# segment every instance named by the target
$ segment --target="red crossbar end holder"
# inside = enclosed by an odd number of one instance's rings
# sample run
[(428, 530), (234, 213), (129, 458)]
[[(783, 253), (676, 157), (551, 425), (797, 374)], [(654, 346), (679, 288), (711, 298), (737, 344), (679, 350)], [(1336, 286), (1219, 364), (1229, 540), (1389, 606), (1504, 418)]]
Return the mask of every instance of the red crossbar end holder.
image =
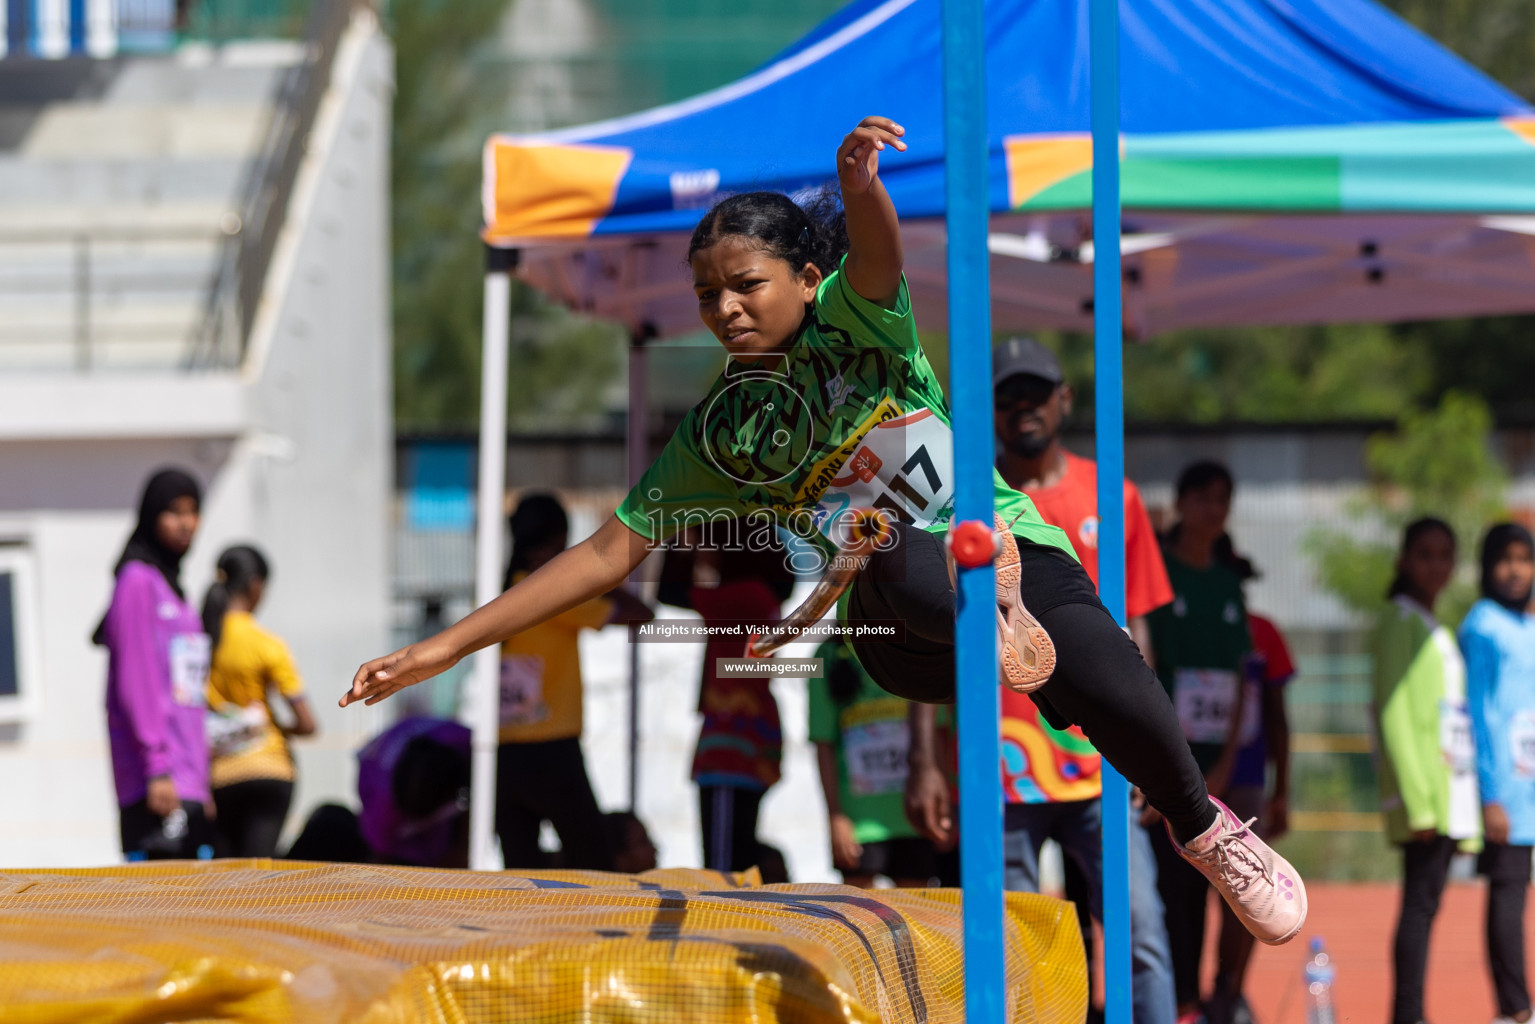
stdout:
[(956, 564), (964, 568), (971, 569), (981, 567), (994, 560), (1000, 549), (993, 525), (974, 520), (967, 520), (956, 524), (948, 534), (947, 540)]

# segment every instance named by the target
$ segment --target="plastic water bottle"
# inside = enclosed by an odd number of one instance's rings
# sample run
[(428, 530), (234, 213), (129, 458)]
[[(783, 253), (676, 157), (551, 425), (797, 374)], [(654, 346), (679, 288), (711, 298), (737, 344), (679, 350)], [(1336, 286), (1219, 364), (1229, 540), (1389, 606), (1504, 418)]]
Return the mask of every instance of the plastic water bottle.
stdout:
[(1311, 958), (1305, 963), (1304, 972), (1306, 991), (1307, 1024), (1334, 1024), (1335, 1014), (1332, 998), (1332, 986), (1336, 972), (1325, 950), (1323, 940), (1319, 935), (1310, 941)]

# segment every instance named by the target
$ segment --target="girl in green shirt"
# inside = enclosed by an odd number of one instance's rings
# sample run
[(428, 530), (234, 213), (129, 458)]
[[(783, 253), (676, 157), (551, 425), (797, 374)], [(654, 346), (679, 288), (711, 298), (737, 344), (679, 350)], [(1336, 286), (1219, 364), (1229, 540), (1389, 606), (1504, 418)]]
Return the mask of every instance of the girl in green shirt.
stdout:
[[(819, 543), (839, 573), (854, 573), (844, 612), (850, 626), (899, 626), (899, 635), (854, 634), (856, 657), (884, 690), (909, 699), (945, 704), (955, 698), (955, 571), (944, 540), (954, 517), (953, 441), (946, 398), (919, 342), (905, 277), (900, 221), (879, 175), (881, 153), (905, 151), (905, 129), (886, 117), (867, 117), (843, 138), (836, 155), (841, 215), (821, 217), (780, 193), (755, 192), (728, 197), (703, 215), (689, 244), (688, 259), (701, 321), (726, 350), (726, 368), (609, 520), (598, 531), (443, 633), (361, 666), (341, 703), (375, 702), (616, 585), (659, 543), (693, 523), (721, 518), (774, 523)], [(1305, 922), (1306, 896), (1299, 874), (1208, 792), (1167, 697), (1136, 647), (1103, 606), (1062, 531), (1045, 523), (1030, 501), (993, 474), (999, 671), (964, 683), (988, 688), (1001, 679), (1032, 697), (1057, 728), (1078, 724), (1096, 748), (1163, 814), (1184, 858), (1206, 874), (1250, 931), (1269, 944), (1289, 941)], [(866, 529), (871, 513), (883, 520), (879, 530)]]
[(1381, 611), (1374, 636), (1374, 703), (1381, 802), (1390, 839), (1404, 848), (1404, 869), (1400, 916), (1394, 942), (1394, 1024), (1417, 1024), (1423, 1019), (1423, 989), (1430, 930), (1456, 849), (1479, 847), (1480, 826), (1471, 725), (1465, 698), (1465, 670), (1454, 635), (1434, 617), (1434, 605), (1454, 571), (1456, 552), (1454, 532), (1444, 521), (1425, 516), (1406, 527), (1386, 605)]

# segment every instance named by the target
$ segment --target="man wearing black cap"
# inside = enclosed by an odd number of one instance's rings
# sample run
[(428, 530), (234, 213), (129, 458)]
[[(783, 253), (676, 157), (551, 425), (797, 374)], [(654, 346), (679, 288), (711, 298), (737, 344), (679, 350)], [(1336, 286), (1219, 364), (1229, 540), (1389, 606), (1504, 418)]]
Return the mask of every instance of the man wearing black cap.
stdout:
[[(1009, 485), (1029, 495), (1045, 520), (1065, 530), (1087, 573), (1097, 582), (1098, 563), (1097, 464), (1067, 451), (1061, 441), (1062, 428), (1072, 409), (1073, 393), (1053, 352), (1032, 338), (1012, 338), (993, 349), (994, 429), (998, 444), (997, 469)], [(1150, 664), (1152, 651), (1147, 615), (1173, 598), (1156, 537), (1137, 488), (1128, 479), (1125, 483), (1126, 601), (1130, 632)]]
[[(1045, 520), (1065, 530), (1080, 560), (1096, 585), (1098, 576), (1097, 464), (1067, 451), (1061, 440), (1062, 428), (1071, 411), (1073, 395), (1054, 353), (1034, 339), (1014, 337), (997, 346), (993, 351), (994, 431), (998, 441), (997, 468), (1007, 483), (1029, 495)], [(1009, 887), (1038, 890), (1037, 853), (1045, 837), (1056, 839), (1066, 856), (1084, 869), (1094, 907), (1101, 906), (1100, 860), (1101, 778), (1097, 765), (1076, 782), (1090, 784), (1092, 792), (1085, 800), (1053, 778), (1040, 758), (1019, 757), (1021, 742), (1038, 751), (1038, 740), (1064, 751), (1082, 748), (1048, 728), (1031, 702), (1012, 693), (1003, 696), (1004, 763), (1023, 765), (1019, 778), (1008, 782), (1005, 840)], [(1175, 1011), (1170, 955), (1162, 906), (1157, 893), (1155, 859), (1144, 829), (1131, 829), (1133, 997), (1137, 1022), (1172, 1021)], [(1131, 634), (1150, 664), (1152, 647), (1146, 615), (1174, 598), (1157, 541), (1137, 488), (1125, 480), (1126, 608)]]
[[(1101, 758), (1076, 726), (1063, 731), (1050, 727), (1029, 697), (1006, 690), (1002, 695), (1006, 878), (1009, 890), (1039, 891), (1039, 852), (1045, 838), (1057, 840), (1067, 860), (1068, 890), (1074, 880), (1084, 885), (1093, 916), (1101, 918)], [(998, 444), (997, 469), (1008, 484), (1030, 496), (1045, 521), (1064, 529), (1089, 576), (1097, 583), (1097, 465), (1066, 450), (1061, 441), (1062, 426), (1071, 411), (1072, 391), (1053, 352), (1032, 338), (1012, 338), (993, 349), (994, 429)], [(1176, 1010), (1169, 946), (1156, 879), (1156, 861), (1145, 830), (1135, 826), (1131, 836), (1132, 888), (1132, 994), (1136, 1024), (1174, 1024)], [(1131, 634), (1150, 663), (1151, 643), (1144, 616), (1174, 598), (1155, 535), (1136, 487), (1125, 481), (1127, 604)], [(940, 799), (936, 775), (914, 761), (908, 780), (908, 804)], [(931, 750), (932, 706), (915, 705), (911, 715), (914, 751)]]

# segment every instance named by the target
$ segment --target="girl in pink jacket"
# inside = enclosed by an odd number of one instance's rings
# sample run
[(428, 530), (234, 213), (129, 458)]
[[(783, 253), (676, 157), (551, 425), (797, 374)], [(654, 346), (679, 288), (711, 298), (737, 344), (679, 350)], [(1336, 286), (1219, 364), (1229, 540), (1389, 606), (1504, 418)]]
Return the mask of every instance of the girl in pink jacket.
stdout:
[(190, 545), (199, 522), (200, 489), (189, 473), (167, 468), (153, 475), (145, 486), (136, 526), (117, 564), (112, 601), (94, 639), (109, 650), (106, 708), (113, 769), (119, 807), (122, 848), (128, 860), (195, 857), (211, 841), (208, 820), (208, 751), (204, 728), (210, 645), (198, 612), (187, 602), (179, 581), (180, 561)]

